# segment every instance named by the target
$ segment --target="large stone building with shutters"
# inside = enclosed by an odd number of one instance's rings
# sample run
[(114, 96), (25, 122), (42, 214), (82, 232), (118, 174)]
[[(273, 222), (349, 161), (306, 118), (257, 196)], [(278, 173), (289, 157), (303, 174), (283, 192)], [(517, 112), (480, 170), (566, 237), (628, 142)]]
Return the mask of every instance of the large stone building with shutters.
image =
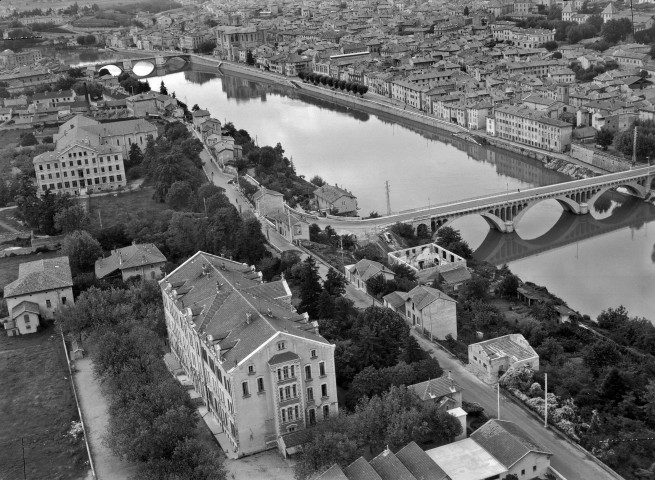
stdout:
[(306, 314), (298, 314), (291, 304), (291, 293), (285, 280), (263, 283), (261, 274), (248, 265), (205, 253), (200, 251), (160, 281), (171, 353), (177, 358), (210, 412), (222, 427), (235, 456), (243, 456), (278, 447), (285, 456), (297, 446), (298, 432), (313, 424), (338, 413), (334, 352), (335, 347), (319, 334), (317, 322), (310, 320)]

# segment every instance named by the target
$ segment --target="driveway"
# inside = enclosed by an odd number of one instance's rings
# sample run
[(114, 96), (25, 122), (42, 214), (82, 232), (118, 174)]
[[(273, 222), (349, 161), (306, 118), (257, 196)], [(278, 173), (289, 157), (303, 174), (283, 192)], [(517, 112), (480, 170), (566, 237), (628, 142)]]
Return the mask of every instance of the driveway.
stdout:
[(102, 442), (102, 438), (106, 430), (109, 418), (107, 401), (93, 372), (92, 360), (88, 357), (74, 362), (75, 370), (74, 379), (77, 390), (88, 439), (96, 471), (97, 480), (126, 480), (136, 473), (137, 469), (136, 465), (125, 461), (113, 454)]

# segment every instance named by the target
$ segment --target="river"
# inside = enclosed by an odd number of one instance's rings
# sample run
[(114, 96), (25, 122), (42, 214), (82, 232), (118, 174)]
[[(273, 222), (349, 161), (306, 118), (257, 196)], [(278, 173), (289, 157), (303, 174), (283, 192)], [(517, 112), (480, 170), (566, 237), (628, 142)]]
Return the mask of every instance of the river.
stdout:
[[(567, 181), (567, 177), (543, 167), (540, 162), (494, 148), (481, 147), (443, 132), (416, 125), (400, 125), (391, 119), (336, 106), (287, 88), (228, 75), (223, 76), (197, 71), (187, 71), (148, 79), (153, 89), (158, 89), (162, 79), (169, 90), (191, 107), (196, 103), (220, 120), (231, 122), (249, 132), (260, 146), (281, 143), (297, 172), (307, 178), (317, 175), (352, 192), (357, 196), (362, 216), (374, 211), (387, 213), (387, 199), (385, 184), (389, 181), (389, 202), (392, 211)], [(497, 264), (505, 263), (524, 280), (543, 285), (567, 302), (571, 308), (594, 317), (604, 309), (622, 304), (634, 315), (655, 319), (655, 206), (615, 193), (607, 193), (589, 215), (577, 216), (565, 213), (555, 201), (542, 202), (526, 213), (515, 234), (505, 235), (490, 231), (485, 221), (476, 216), (459, 219), (453, 224), (476, 251), (476, 256)]]

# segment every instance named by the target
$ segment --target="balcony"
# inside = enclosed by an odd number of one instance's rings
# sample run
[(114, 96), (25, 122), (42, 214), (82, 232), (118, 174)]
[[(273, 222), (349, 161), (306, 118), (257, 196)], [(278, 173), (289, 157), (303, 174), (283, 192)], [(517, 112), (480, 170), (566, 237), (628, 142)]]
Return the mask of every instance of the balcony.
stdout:
[(287, 407), (296, 404), (300, 405), (299, 404), (300, 401), (299, 397), (292, 397), (290, 398), (278, 401), (279, 408), (280, 407)]
[(277, 381), (277, 384), (280, 385), (284, 385), (284, 384), (296, 382), (298, 379), (298, 377), (294, 376), (293, 377), (289, 376), (290, 377), (279, 379), (278, 377)]

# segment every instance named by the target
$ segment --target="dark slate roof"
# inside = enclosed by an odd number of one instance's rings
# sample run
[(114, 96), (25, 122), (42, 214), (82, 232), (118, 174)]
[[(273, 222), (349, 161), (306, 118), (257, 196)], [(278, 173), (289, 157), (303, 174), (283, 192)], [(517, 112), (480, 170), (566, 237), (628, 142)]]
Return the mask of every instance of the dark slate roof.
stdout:
[(416, 309), (422, 310), (438, 299), (442, 299), (448, 301), (455, 302), (455, 300), (439, 290), (427, 286), (419, 285), (411, 290), (407, 294), (408, 298), (412, 300), (416, 306)]
[(327, 184), (320, 187), (313, 192), (314, 196), (320, 197), (324, 199), (329, 203), (333, 203), (340, 198), (344, 196), (351, 198), (356, 198), (353, 194), (345, 190), (335, 186), (327, 185)]
[(297, 360), (300, 358), (296, 353), (289, 351), (274, 355), (269, 361), (268, 360), (269, 365), (275, 365)]
[(407, 388), (412, 390), (423, 400), (438, 399), (452, 394), (462, 390), (460, 386), (452, 380), (448, 379), (446, 375), (445, 376), (408, 386)]
[(384, 480), (416, 480), (416, 479), (397, 457), (387, 448), (376, 457), (370, 461), (370, 464), (380, 476)]
[(362, 457), (361, 457), (344, 469), (344, 473), (345, 473), (349, 480), (383, 480), (382, 478), (366, 460)]
[(444, 282), (450, 284), (455, 284), (463, 282), (472, 279), (471, 275), (469, 271), (464, 265), (459, 266), (461, 267), (450, 270), (439, 272)]
[[(291, 297), (285, 281), (261, 283), (248, 265), (199, 251), (159, 283), (163, 290), (169, 289), (178, 309), (182, 311), (188, 308), (198, 314), (193, 317), (194, 329), (202, 336), (209, 335), (219, 340), (222, 362), (228, 364), (236, 364), (280, 332), (325, 344), (330, 344), (322, 336), (314, 333), (305, 316), (297, 313), (289, 303), (283, 301), (283, 297)], [(203, 275), (203, 265), (208, 273)]]
[(154, 244), (150, 243), (146, 244), (135, 244), (112, 251), (109, 257), (98, 259), (95, 263), (95, 273), (97, 278), (103, 278), (115, 271), (119, 270), (166, 262), (166, 258)]
[(430, 458), (428, 454), (419, 447), (415, 442), (411, 442), (396, 453), (396, 456), (417, 480), (449, 480), (448, 476), (435, 461)]
[(362, 259), (355, 264), (353, 270), (355, 270), (361, 279), (365, 281), (382, 273), (393, 275), (395, 276), (394, 272), (390, 270), (381, 263), (366, 259)]
[(382, 298), (390, 305), (395, 308), (400, 308), (398, 307), (404, 306), (407, 296), (406, 292), (397, 291), (387, 294)]
[(4, 287), (4, 298), (14, 297), (27, 294), (64, 288), (72, 287), (73, 283), (69, 263), (69, 258), (67, 256), (40, 260), (20, 264), (18, 279)]
[(531, 451), (548, 455), (552, 454), (530, 438), (519, 426), (512, 422), (501, 420), (491, 419), (469, 437), (481, 446), (508, 469)]
[(317, 476), (316, 480), (349, 480), (343, 471), (339, 466), (340, 465), (335, 464), (330, 468), (318, 477)]
[(288, 433), (283, 435), (282, 438), (285, 448), (290, 448), (305, 444), (309, 442), (312, 438), (313, 433), (311, 429), (303, 429), (297, 431)]

